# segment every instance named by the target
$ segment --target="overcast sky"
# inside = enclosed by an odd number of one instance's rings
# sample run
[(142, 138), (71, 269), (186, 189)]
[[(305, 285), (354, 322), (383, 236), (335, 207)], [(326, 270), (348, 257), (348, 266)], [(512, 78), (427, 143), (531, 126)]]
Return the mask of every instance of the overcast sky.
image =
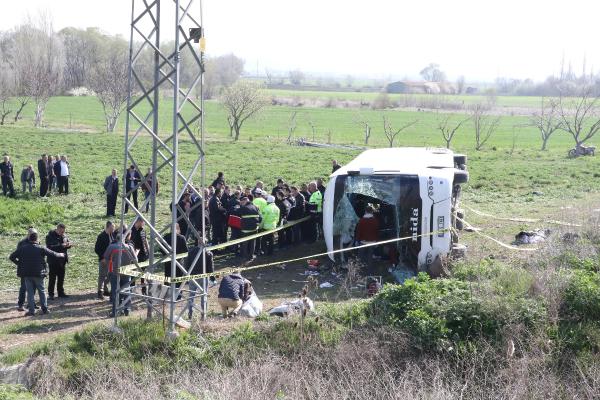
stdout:
[[(581, 72), (582, 62), (586, 56), (588, 69), (600, 70), (600, 54), (598, 20), (600, 0), (373, 0), (203, 0), (208, 54), (216, 55), (232, 52), (245, 59), (247, 71), (264, 73), (265, 68), (282, 71), (298, 69), (308, 72), (371, 77), (418, 77), (418, 72), (430, 62), (438, 62), (451, 80), (462, 74), (469, 80), (492, 80), (499, 76), (540, 79), (558, 71), (563, 53), (577, 72)], [(96, 26), (110, 33), (120, 33), (128, 39), (132, 0), (0, 0), (0, 29), (10, 29), (24, 19), (27, 13), (34, 14), (40, 9), (50, 10), (57, 30), (67, 26), (83, 27)], [(171, 16), (165, 11), (173, 5), (169, 0), (162, 0), (165, 19)], [(168, 25), (160, 36), (167, 39), (172, 29)]]

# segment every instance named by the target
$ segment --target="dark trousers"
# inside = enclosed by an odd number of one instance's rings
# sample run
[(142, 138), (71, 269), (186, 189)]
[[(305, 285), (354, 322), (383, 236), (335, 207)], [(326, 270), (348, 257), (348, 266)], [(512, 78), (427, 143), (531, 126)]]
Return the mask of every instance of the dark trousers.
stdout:
[(59, 194), (63, 193), (68, 195), (69, 193), (69, 176), (59, 176), (58, 179), (58, 186)]
[[(262, 250), (262, 237), (259, 237), (259, 238), (255, 240), (255, 252), (258, 256)], [(261, 233), (264, 232), (264, 229), (259, 229), (257, 233)]]
[(107, 195), (107, 216), (115, 216), (115, 211), (117, 199), (117, 194), (110, 194), (112, 195)]
[(18, 297), (18, 306), (22, 306), (25, 304), (26, 294), (26, 289), (25, 278), (21, 277), (20, 280), (20, 285)]
[(267, 255), (272, 255), (273, 253), (274, 237), (274, 233), (269, 234), (265, 235), (261, 238), (262, 240), (262, 249), (265, 253)]
[(303, 233), (304, 240), (308, 243), (312, 243), (316, 241), (318, 236), (317, 217), (318, 216), (315, 214), (310, 216), (312, 217), (307, 221), (302, 224), (306, 224), (305, 229)]
[(2, 188), (3, 194), (6, 196), (8, 192), (10, 196), (13, 197), (15, 196), (13, 181), (12, 179), (6, 177), (2, 177), (1, 181), (2, 183)]
[[(119, 275), (113, 272), (109, 273), (111, 289), (111, 293), (110, 298), (112, 305), (112, 310), (113, 316), (116, 312), (117, 306), (116, 300), (117, 296), (117, 280), (120, 276), (119, 291), (129, 287), (131, 281), (131, 277), (124, 275)], [(130, 310), (130, 305), (129, 296), (124, 294), (118, 293), (118, 300), (121, 307), (125, 310)]]
[[(231, 235), (230, 240), (233, 240), (241, 238), (241, 232), (239, 229), (231, 228)], [(239, 245), (231, 245), (233, 246), (229, 246), (228, 249), (233, 252), (238, 253), (239, 251)]]
[(212, 238), (213, 244), (217, 244), (226, 242), (225, 223), (220, 219), (211, 219), (210, 223), (211, 225), (212, 234)]
[[(138, 190), (136, 190), (132, 192), (127, 196), (128, 201), (129, 199), (130, 201), (132, 196), (133, 198), (133, 203), (135, 208), (138, 209)], [(129, 205), (126, 201), (125, 206), (125, 213), (127, 213), (129, 209)]]
[[(244, 242), (240, 244), (241, 253), (242, 257), (246, 258), (247, 259), (251, 259), (253, 256), (255, 251), (256, 243), (256, 239), (252, 239)], [(240, 237), (246, 237), (254, 234), (257, 232), (242, 232), (242, 236)]]
[(49, 186), (48, 178), (46, 177), (41, 177), (40, 180), (40, 195), (41, 197), (45, 197), (47, 195)]
[(56, 287), (58, 296), (61, 296), (65, 294), (64, 289), (65, 268), (65, 264), (61, 263), (49, 263), (49, 272), (48, 295), (52, 297), (54, 294), (55, 283)]
[(302, 229), (302, 223), (294, 225), (292, 228), (288, 228), (291, 230), (291, 242), (294, 243), (300, 243), (302, 237), (301, 233)]

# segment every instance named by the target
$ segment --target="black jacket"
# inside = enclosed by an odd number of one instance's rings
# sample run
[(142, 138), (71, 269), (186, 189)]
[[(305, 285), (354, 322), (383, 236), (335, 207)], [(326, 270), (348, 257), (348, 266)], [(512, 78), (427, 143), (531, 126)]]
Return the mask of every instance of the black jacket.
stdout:
[(138, 262), (143, 262), (148, 260), (149, 251), (147, 239), (145, 230), (143, 228), (137, 229), (136, 227), (132, 227), (131, 240), (133, 244), (134, 249), (139, 251), (137, 255)]
[(112, 242), (114, 238), (112, 234), (110, 235), (105, 232), (107, 231), (102, 231), (97, 237), (97, 239), (95, 245), (95, 252), (98, 256), (100, 262), (102, 260), (105, 252), (108, 247)]
[[(191, 265), (195, 259), (195, 258), (201, 250), (201, 246), (195, 246), (190, 249), (186, 261), (185, 265), (186, 269), (190, 270)], [(207, 250), (205, 255), (206, 261), (206, 273), (210, 273), (214, 272), (213, 257), (213, 253)], [(203, 264), (203, 258), (201, 254), (190, 272), (191, 275), (199, 274), (203, 274), (202, 262)]]
[(133, 180), (129, 172), (130, 170), (128, 169), (125, 174), (126, 187), (126, 191), (129, 192), (132, 188), (131, 186), (133, 181), (135, 187), (137, 185), (141, 182), (142, 179), (140, 173), (136, 170), (133, 175)]
[(236, 213), (241, 219), (241, 231), (245, 233), (256, 232), (262, 219), (259, 211), (257, 207), (251, 203), (249, 203), (244, 206), (241, 206)]
[(275, 201), (275, 205), (279, 208), (280, 212), (279, 223), (283, 219), (288, 219), (289, 213), (292, 207), (290, 203), (287, 199), (283, 199), (283, 200), (276, 199)]
[(209, 216), (211, 221), (214, 221), (214, 223), (222, 223), (225, 218), (226, 211), (222, 210), (223, 206), (221, 200), (218, 196), (213, 196), (209, 201), (208, 208), (209, 206)]
[[(184, 236), (178, 233), (176, 240), (176, 245), (175, 250), (176, 254), (180, 254), (188, 252), (187, 244), (186, 240)], [(171, 276), (171, 260), (163, 264), (165, 268), (165, 276)], [(163, 238), (169, 245), (171, 245), (172, 235), (171, 233), (167, 233)], [(176, 271), (176, 276), (179, 277), (184, 275), (182, 271), (177, 266)], [(164, 254), (166, 254), (162, 248), (159, 250)], [(184, 265), (181, 259), (178, 261), (183, 265)]]
[(290, 211), (289, 215), (288, 220), (292, 221), (300, 219), (305, 216), (305, 200), (304, 196), (300, 193), (298, 193), (298, 194), (295, 198), (295, 203)]
[(58, 258), (51, 255), (48, 258), (48, 262), (51, 264), (65, 264), (68, 262), (68, 258), (67, 253), (68, 249), (62, 246), (62, 245), (68, 241), (66, 236), (58, 234), (55, 230), (51, 230), (46, 237), (46, 246), (52, 251), (57, 253), (61, 253), (65, 254), (65, 258)]
[(245, 289), (246, 279), (240, 275), (236, 274), (231, 274), (223, 277), (220, 284), (219, 289), (218, 297), (223, 298), (235, 300), (245, 300), (247, 296), (246, 297)]
[(48, 175), (47, 163), (42, 160), (44, 159), (40, 159), (39, 161), (38, 159), (38, 173), (40, 180), (42, 180), (47, 179)]
[(0, 163), (0, 172), (2, 176), (2, 179), (14, 180), (14, 169), (12, 164), (9, 160), (9, 162), (4, 162)]
[(17, 275), (20, 277), (46, 277), (48, 270), (46, 260), (46, 256), (59, 258), (61, 255), (37, 243), (26, 241), (19, 245), (15, 251), (9, 256), (10, 260), (17, 265)]

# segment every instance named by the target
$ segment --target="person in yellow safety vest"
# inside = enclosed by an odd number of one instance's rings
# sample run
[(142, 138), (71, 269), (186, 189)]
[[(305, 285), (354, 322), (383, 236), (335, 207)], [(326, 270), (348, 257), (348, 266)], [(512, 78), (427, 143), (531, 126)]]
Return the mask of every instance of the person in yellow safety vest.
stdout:
[[(267, 231), (274, 230), (279, 222), (280, 212), (279, 208), (275, 204), (275, 199), (273, 195), (269, 195), (266, 200), (266, 205), (263, 210), (262, 217), (262, 225), (264, 230)], [(263, 236), (263, 240), (262, 247), (267, 255), (272, 255), (273, 251), (274, 238), (274, 234), (272, 233)]]
[[(265, 208), (267, 204), (265, 197), (267, 193), (260, 188), (255, 188), (254, 191), (256, 195), (252, 202), (258, 209), (261, 216), (262, 217)], [(255, 251), (258, 256), (263, 253), (261, 246), (263, 241), (259, 238), (256, 242), (256, 246)], [(259, 233), (265, 230), (261, 224), (259, 228)]]
[(308, 203), (308, 207), (309, 213), (312, 217), (310, 221), (309, 220), (310, 224), (307, 228), (308, 237), (307, 240), (309, 242), (315, 242), (318, 238), (319, 235), (318, 230), (318, 226), (322, 224), (322, 211), (323, 197), (322, 193), (318, 190), (316, 182), (312, 181), (308, 186), (308, 189), (310, 196)]

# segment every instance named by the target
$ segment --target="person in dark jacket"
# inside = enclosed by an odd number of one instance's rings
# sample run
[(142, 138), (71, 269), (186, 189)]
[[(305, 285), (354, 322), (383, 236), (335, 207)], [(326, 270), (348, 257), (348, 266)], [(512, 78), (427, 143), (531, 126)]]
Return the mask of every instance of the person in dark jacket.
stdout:
[(56, 257), (52, 256), (48, 257), (49, 271), (48, 296), (50, 300), (54, 300), (54, 294), (55, 282), (57, 291), (58, 297), (63, 298), (69, 297), (64, 290), (64, 283), (66, 267), (66, 263), (68, 262), (67, 250), (73, 246), (66, 235), (66, 226), (59, 222), (55, 230), (51, 230), (46, 237), (46, 246), (51, 250), (55, 252), (64, 254), (64, 257)]
[[(240, 206), (238, 213), (241, 219), (241, 234), (243, 238), (257, 233), (262, 218), (257, 207), (249, 201), (248, 197), (242, 196), (240, 199)], [(255, 246), (256, 239), (252, 239), (241, 243), (241, 256), (250, 261), (254, 260)]]
[(2, 185), (3, 196), (6, 196), (8, 192), (11, 198), (15, 196), (14, 185), (14, 168), (9, 156), (5, 155), (2, 163), (0, 163), (0, 178)]
[[(18, 311), (25, 311), (24, 307), (26, 298), (26, 286), (24, 277), (20, 277), (20, 287), (19, 289), (17, 307)], [(32, 227), (30, 227), (27, 232), (27, 236), (17, 243), (17, 249), (24, 244), (28, 242), (30, 234), (36, 230)], [(36, 309), (40, 307), (36, 307)]]
[(113, 168), (111, 175), (107, 176), (105, 179), (103, 186), (106, 192), (107, 200), (106, 210), (107, 208), (106, 216), (108, 217), (115, 216), (115, 211), (118, 193), (119, 191), (119, 180), (117, 174), (117, 170)]
[[(203, 258), (202, 251), (204, 248), (204, 244), (200, 244), (189, 249), (188, 255), (186, 258), (185, 267), (190, 275), (195, 275), (214, 272), (213, 253), (207, 250)], [(188, 315), (190, 319), (192, 317), (193, 309), (197, 296), (201, 289), (201, 279), (187, 281), (190, 292), (188, 300)], [(214, 286), (216, 284), (216, 280), (214, 276), (209, 277), (210, 286)], [(206, 264), (203, 263), (205, 259)]]
[(221, 189), (216, 189), (215, 193), (210, 200), (208, 205), (209, 209), (210, 224), (212, 229), (212, 243), (217, 244), (224, 243), (226, 240), (225, 232), (226, 216), (226, 210), (221, 201), (222, 193)]
[[(186, 239), (181, 233), (179, 224), (176, 224), (176, 232), (175, 253), (180, 254), (187, 253), (188, 249)], [(165, 269), (164, 273), (166, 277), (171, 277), (171, 260), (163, 264)], [(163, 236), (164, 241), (170, 246), (172, 245), (172, 241), (173, 237), (171, 232), (170, 232)], [(178, 267), (176, 267), (175, 277), (180, 277), (184, 275), (183, 271)], [(166, 254), (162, 248), (159, 250), (164, 254)], [(184, 265), (182, 259), (177, 260)], [(179, 283), (177, 286), (179, 287)]]
[(40, 184), (40, 197), (45, 197), (48, 193), (49, 183), (48, 162), (48, 158), (46, 154), (43, 154), (40, 160), (38, 160), (38, 173)]
[[(244, 302), (250, 297), (251, 293), (249, 282), (238, 273), (223, 276), (219, 287), (218, 302), (221, 307), (224, 318), (231, 317), (236, 317)], [(230, 308), (232, 312), (228, 312)]]
[[(141, 218), (137, 218), (132, 229), (131, 236), (131, 241), (133, 245), (134, 249), (137, 253), (137, 258), (138, 262), (144, 262), (148, 260), (149, 256), (149, 246), (147, 238), (145, 228), (144, 230), (145, 222)], [(147, 294), (147, 291), (144, 278), (141, 278), (142, 292), (143, 296)], [(134, 286), (136, 282), (132, 282), (132, 286)]]
[[(296, 186), (293, 186), (290, 188), (291, 192), (291, 196), (296, 200), (292, 208), (288, 217), (288, 221), (295, 221), (300, 219), (305, 216), (305, 197), (301, 194)], [(302, 234), (301, 236), (302, 229), (302, 224), (297, 224), (292, 227), (292, 243), (301, 243)]]
[[(236, 190), (231, 197), (227, 205), (227, 218), (229, 219), (230, 216), (235, 216), (240, 217), (238, 213), (240, 206), (241, 190)], [(231, 226), (231, 233), (230, 240), (240, 239), (241, 235), (241, 229)], [(229, 250), (237, 254), (239, 253), (239, 245), (233, 245), (229, 247)]]
[(27, 241), (19, 246), (9, 257), (11, 261), (17, 265), (17, 275), (25, 279), (27, 293), (28, 311), (25, 315), (30, 316), (35, 315), (35, 307), (34, 294), (37, 289), (40, 299), (41, 308), (44, 315), (49, 312), (44, 286), (44, 280), (48, 270), (46, 262), (46, 256), (59, 259), (65, 257), (65, 254), (58, 253), (40, 245), (38, 241), (38, 232), (30, 229)]
[(273, 195), (275, 197), (277, 192), (284, 189), (285, 182), (284, 181), (282, 178), (278, 178), (277, 181), (276, 186), (272, 188), (271, 195)]
[(211, 185), (211, 187), (212, 185), (215, 189), (220, 183), (221, 187), (225, 185), (224, 174), (223, 172), (218, 172), (218, 174), (217, 176)]
[[(286, 199), (283, 191), (280, 190), (276, 192), (275, 204), (278, 208), (280, 212), (279, 216), (279, 220), (277, 226), (281, 226), (283, 220), (284, 225), (287, 221), (292, 206), (288, 200)], [(280, 249), (285, 247), (288, 243), (286, 235), (288, 229), (285, 229), (278, 231), (278, 245)]]
[(27, 188), (28, 189), (30, 194), (32, 191), (35, 186), (35, 173), (33, 169), (33, 166), (30, 164), (22, 170), (20, 179), (22, 184), (22, 192), (25, 193)]
[(340, 167), (341, 169), (341, 165), (338, 164), (337, 160), (332, 160), (332, 173), (335, 173)]
[(108, 283), (109, 281), (107, 265), (104, 259), (104, 253), (109, 246), (114, 240), (114, 223), (111, 221), (107, 221), (104, 229), (97, 237), (95, 245), (95, 252), (97, 255), (99, 260), (98, 269), (98, 276), (97, 295), (98, 299), (103, 300), (105, 296), (111, 295), (108, 289)]
[[(129, 169), (127, 170), (125, 176), (126, 185), (127, 197), (128, 201), (133, 197), (134, 208), (138, 209), (138, 186), (142, 179), (141, 174), (136, 170), (134, 165), (131, 165)], [(125, 213), (127, 213), (129, 209), (129, 205), (126, 201), (125, 206)]]
[(155, 185), (155, 194), (157, 195), (159, 192), (159, 183), (157, 177), (152, 173), (152, 169), (149, 168), (147, 173), (144, 177), (145, 181), (144, 185), (142, 185), (142, 189), (144, 193), (145, 200), (147, 200), (145, 208), (145, 212), (147, 213), (150, 207), (151, 199), (149, 199), (152, 195), (153, 185)]
[(59, 194), (63, 193), (68, 196), (69, 192), (69, 187), (70, 165), (66, 156), (62, 155), (56, 162), (54, 165), (54, 173), (57, 179)]

